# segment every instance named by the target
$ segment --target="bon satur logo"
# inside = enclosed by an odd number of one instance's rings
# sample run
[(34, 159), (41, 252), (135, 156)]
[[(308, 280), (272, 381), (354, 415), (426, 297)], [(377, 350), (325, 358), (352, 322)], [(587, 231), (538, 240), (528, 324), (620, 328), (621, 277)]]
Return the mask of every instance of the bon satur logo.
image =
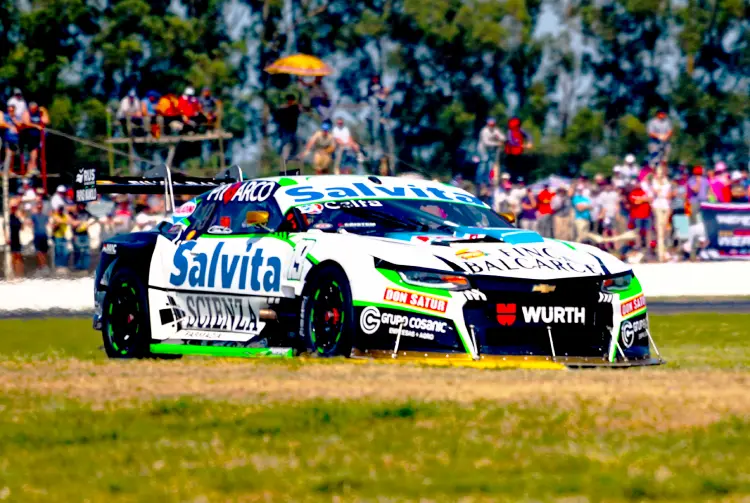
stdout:
[(460, 192), (444, 187), (419, 187), (413, 184), (402, 186), (392, 186), (369, 184), (361, 182), (356, 182), (351, 184), (330, 187), (294, 186), (286, 189), (285, 194), (293, 199), (294, 203), (300, 203), (313, 202), (328, 199), (371, 198), (383, 197), (388, 198), (409, 198), (439, 200), (484, 205), (482, 201), (468, 193)]
[(542, 306), (522, 306), (522, 311), (525, 323), (539, 323), (572, 324), (585, 324), (585, 307)]
[(195, 288), (210, 288), (248, 290), (254, 292), (280, 292), (281, 260), (277, 257), (264, 255), (264, 248), (258, 247), (253, 250), (253, 243), (247, 243), (246, 254), (238, 255), (223, 252), (224, 242), (213, 243), (203, 242), (201, 248), (207, 251), (192, 251), (199, 244), (195, 241), (188, 241), (179, 246), (174, 256), (173, 265), (176, 271), (170, 274), (170, 283), (177, 287), (185, 285)]
[(622, 340), (623, 344), (626, 348), (630, 348), (634, 343), (637, 335), (638, 341), (647, 337), (648, 321), (646, 317), (642, 319), (633, 321), (629, 320), (622, 323), (621, 328)]

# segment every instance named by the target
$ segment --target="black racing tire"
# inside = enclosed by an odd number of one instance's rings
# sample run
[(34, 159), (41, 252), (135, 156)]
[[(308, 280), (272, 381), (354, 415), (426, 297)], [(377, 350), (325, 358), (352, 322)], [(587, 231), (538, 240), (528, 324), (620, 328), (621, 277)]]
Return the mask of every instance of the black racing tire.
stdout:
[(337, 265), (325, 265), (314, 273), (306, 286), (301, 305), (300, 323), (301, 335), (309, 350), (318, 357), (351, 356), (356, 327), (353, 302), (349, 281), (345, 273)]
[(115, 273), (109, 283), (103, 306), (103, 322), (102, 333), (104, 349), (109, 358), (118, 359), (144, 358), (150, 356), (149, 348), (151, 340), (150, 321), (146, 288), (136, 273), (128, 268), (123, 268)]

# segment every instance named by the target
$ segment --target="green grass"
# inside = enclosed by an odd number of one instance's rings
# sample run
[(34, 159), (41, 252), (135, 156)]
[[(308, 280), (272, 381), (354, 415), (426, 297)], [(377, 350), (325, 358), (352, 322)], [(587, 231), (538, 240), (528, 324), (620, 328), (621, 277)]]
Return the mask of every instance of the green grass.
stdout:
[(101, 357), (101, 341), (86, 319), (1, 321), (0, 328), (0, 501), (429, 501), (665, 501), (739, 501), (750, 497), (750, 345), (747, 341), (750, 315), (700, 315), (652, 316), (651, 329), (669, 366), (652, 369), (558, 372), (424, 368), (415, 366), (330, 364), (185, 358), (181, 361), (107, 362)]

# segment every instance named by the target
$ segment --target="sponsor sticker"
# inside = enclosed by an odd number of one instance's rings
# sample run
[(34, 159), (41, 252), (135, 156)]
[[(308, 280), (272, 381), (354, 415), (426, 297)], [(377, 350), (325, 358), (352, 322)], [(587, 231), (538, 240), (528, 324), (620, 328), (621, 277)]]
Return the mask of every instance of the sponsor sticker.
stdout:
[(498, 323), (503, 326), (509, 326), (514, 324), (516, 320), (517, 310), (517, 305), (513, 303), (498, 303), (496, 306), (496, 319)]
[(387, 288), (383, 298), (386, 301), (427, 310), (440, 313), (445, 313), (447, 309), (447, 304), (446, 300), (423, 294), (403, 291), (398, 289)]
[(228, 227), (220, 225), (216, 225), (212, 226), (207, 230), (208, 234), (212, 234), (225, 235), (232, 234), (232, 230)]
[(252, 180), (254, 181), (237, 182), (233, 184), (219, 186), (210, 192), (207, 197), (206, 201), (221, 201), (226, 204), (232, 202), (263, 202), (270, 198), (278, 187), (276, 182), (265, 180)]
[(476, 258), (482, 257), (487, 255), (486, 253), (478, 250), (462, 249), (456, 252), (456, 256), (464, 260), (470, 260)]
[(450, 328), (449, 322), (437, 319), (433, 319), (412, 315), (387, 312), (381, 312), (380, 309), (374, 306), (368, 306), (363, 309), (360, 316), (360, 327), (363, 332), (368, 335), (374, 334), (383, 328), (387, 328), (388, 335), (398, 335), (417, 338), (427, 340), (434, 340), (436, 336), (447, 333)]
[(585, 324), (586, 316), (586, 311), (584, 307), (541, 306), (522, 306), (524, 322), (534, 324), (542, 323), (547, 324)]
[(348, 198), (354, 199), (363, 198), (384, 198), (395, 199), (402, 198), (458, 202), (487, 206), (479, 199), (466, 192), (446, 187), (430, 187), (424, 186), (420, 187), (414, 184), (410, 184), (390, 186), (359, 182), (352, 183), (342, 183), (341, 186), (317, 187), (310, 185), (298, 185), (285, 188), (285, 195), (291, 198), (294, 203), (311, 203), (322, 200)]
[(492, 256), (464, 259), (463, 268), (468, 272), (474, 274), (500, 274), (508, 271), (541, 269), (547, 271), (561, 271), (567, 273), (598, 275), (602, 273), (601, 265), (594, 263), (584, 263), (565, 255), (559, 254), (549, 247), (538, 248), (521, 246), (515, 246), (511, 248), (499, 248), (494, 251)]
[(179, 334), (187, 338), (218, 339), (225, 338), (220, 333), (249, 334), (259, 334), (258, 317), (254, 307), (248, 297), (233, 297), (205, 294), (186, 294), (176, 297), (168, 296), (168, 307), (160, 310), (159, 314), (162, 325), (173, 324), (178, 332), (187, 331), (198, 331), (191, 335)]
[(621, 316), (629, 316), (647, 308), (645, 296), (643, 294), (639, 294), (639, 295), (621, 304)]
[(622, 323), (621, 328), (621, 334), (623, 346), (626, 348), (631, 348), (635, 342), (647, 338), (648, 320), (645, 316), (644, 318), (636, 320), (627, 320)]
[(173, 259), (173, 268), (169, 278), (170, 284), (176, 287), (187, 286), (194, 288), (229, 289), (268, 293), (280, 291), (281, 259), (275, 256), (270, 256), (262, 246), (255, 246), (249, 241), (244, 254), (227, 253), (223, 249), (225, 242), (209, 243), (217, 240), (206, 240), (201, 243), (200, 251), (195, 249), (198, 245), (198, 241), (188, 241), (179, 245)]
[(117, 252), (117, 244), (111, 243), (105, 243), (102, 248), (102, 252), (106, 254), (115, 255)]
[(97, 200), (96, 178), (96, 172), (94, 168), (80, 168), (76, 174), (75, 181), (75, 202), (88, 202)]
[(319, 214), (323, 212), (324, 208), (323, 204), (311, 204), (309, 205), (303, 205), (298, 207), (298, 211), (303, 214)]
[(196, 208), (196, 204), (192, 201), (188, 201), (175, 210), (174, 215), (184, 217), (190, 216), (194, 212)]

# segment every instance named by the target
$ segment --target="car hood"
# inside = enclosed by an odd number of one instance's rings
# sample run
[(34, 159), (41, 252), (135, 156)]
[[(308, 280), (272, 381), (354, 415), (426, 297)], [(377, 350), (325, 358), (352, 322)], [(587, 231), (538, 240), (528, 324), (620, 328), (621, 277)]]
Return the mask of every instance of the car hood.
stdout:
[(535, 232), (516, 229), (497, 229), (458, 227), (453, 233), (395, 233), (382, 237), (358, 235), (356, 239), (368, 241), (357, 246), (379, 259), (396, 265), (459, 271), (471, 274), (523, 279), (546, 280), (583, 277), (606, 276), (630, 271), (630, 267), (616, 258), (592, 246), (543, 238)]

